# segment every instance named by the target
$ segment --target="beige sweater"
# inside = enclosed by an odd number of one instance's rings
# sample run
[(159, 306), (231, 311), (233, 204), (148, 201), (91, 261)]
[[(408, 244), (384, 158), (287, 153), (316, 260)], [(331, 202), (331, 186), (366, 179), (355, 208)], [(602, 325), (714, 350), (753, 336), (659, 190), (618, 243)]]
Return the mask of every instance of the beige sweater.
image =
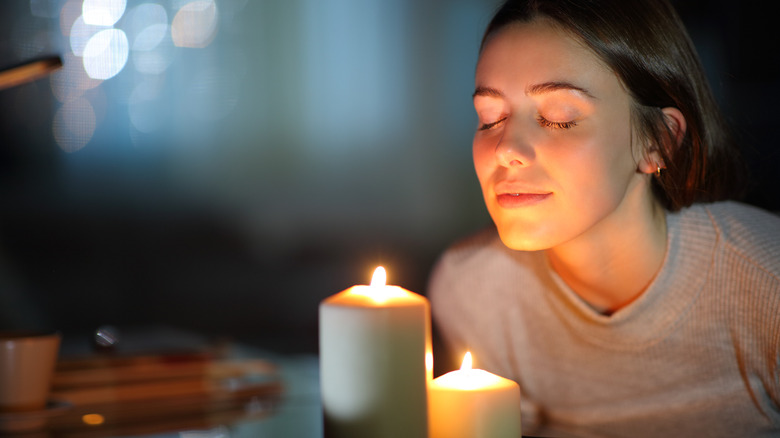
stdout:
[(610, 316), (599, 314), (577, 297), (551, 269), (543, 252), (512, 251), (503, 245), (492, 228), (455, 245), (445, 253), (433, 273), (429, 290), (434, 321), (448, 346), (458, 355), (470, 348), (477, 366), (519, 382), (522, 392), (523, 434), (594, 437), (721, 437), (780, 436), (780, 218), (744, 204), (729, 202), (694, 206), (668, 216), (668, 249), (662, 269), (642, 297)]

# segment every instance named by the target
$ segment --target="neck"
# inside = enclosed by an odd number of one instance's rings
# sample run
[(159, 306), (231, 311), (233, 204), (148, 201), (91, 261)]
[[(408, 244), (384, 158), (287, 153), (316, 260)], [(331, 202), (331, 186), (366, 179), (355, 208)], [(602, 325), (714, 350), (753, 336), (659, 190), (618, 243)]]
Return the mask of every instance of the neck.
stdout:
[(618, 208), (611, 214), (585, 233), (570, 241), (547, 250), (547, 255), (553, 268), (575, 293), (592, 306), (607, 313), (612, 313), (632, 302), (642, 294), (660, 269), (666, 252), (666, 221), (663, 209), (650, 193), (649, 185), (643, 182), (632, 189)]

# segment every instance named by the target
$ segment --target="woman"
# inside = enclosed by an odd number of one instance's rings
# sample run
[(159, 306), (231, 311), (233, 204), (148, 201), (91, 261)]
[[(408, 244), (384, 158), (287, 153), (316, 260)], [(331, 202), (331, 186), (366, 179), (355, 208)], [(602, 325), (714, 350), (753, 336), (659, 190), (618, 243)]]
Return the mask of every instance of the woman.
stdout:
[(780, 431), (780, 220), (772, 214), (725, 199), (736, 197), (741, 168), (689, 38), (672, 7), (664, 0), (563, 0), (510, 0), (501, 7), (486, 30), (476, 71), (474, 104), (480, 121), (473, 141), (473, 159), (485, 201), (495, 226), (448, 249), (433, 273), (429, 291), (436, 325), (454, 356), (471, 350), (479, 367), (518, 381), (523, 395), (523, 433), (559, 436), (776, 436)]

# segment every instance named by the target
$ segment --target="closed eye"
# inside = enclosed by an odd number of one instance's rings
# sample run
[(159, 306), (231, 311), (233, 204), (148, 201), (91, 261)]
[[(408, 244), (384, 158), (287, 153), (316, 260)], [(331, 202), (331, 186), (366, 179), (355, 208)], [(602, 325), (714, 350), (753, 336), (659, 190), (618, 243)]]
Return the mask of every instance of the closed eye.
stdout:
[(560, 122), (556, 122), (548, 120), (542, 116), (538, 116), (537, 119), (538, 123), (543, 127), (553, 129), (569, 129), (577, 125), (575, 121)]
[(488, 130), (496, 126), (506, 120), (506, 116), (494, 122), (483, 124), (477, 129), (481, 131)]

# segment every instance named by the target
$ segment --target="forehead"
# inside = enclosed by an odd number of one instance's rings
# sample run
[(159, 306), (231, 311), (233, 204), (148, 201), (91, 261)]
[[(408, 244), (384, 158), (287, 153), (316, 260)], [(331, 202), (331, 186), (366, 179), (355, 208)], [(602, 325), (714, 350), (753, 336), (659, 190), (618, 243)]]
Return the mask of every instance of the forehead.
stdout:
[(478, 86), (486, 86), (506, 88), (512, 86), (526, 86), (536, 83), (559, 81), (576, 83), (589, 89), (595, 86), (616, 85), (620, 87), (617, 77), (583, 42), (547, 19), (538, 19), (531, 22), (510, 24), (499, 30), (487, 39), (479, 58), (475, 78)]

